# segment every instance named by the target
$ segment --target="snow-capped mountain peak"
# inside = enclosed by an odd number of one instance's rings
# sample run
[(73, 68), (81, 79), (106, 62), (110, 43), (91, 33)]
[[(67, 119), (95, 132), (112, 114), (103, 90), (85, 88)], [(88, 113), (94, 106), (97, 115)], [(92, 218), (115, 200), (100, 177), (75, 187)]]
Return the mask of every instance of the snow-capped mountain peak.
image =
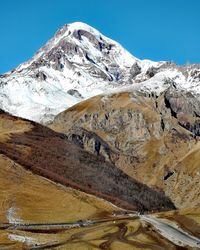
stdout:
[[(121, 68), (126, 67), (130, 67), (137, 61), (141, 61), (133, 56), (118, 43), (111, 39), (105, 36), (95, 29), (88, 25), (84, 23), (78, 22), (74, 22), (76, 23), (67, 24), (57, 31), (54, 37), (48, 41), (46, 45), (42, 47), (28, 63), (24, 63), (16, 69), (19, 70), (30, 65), (30, 64), (43, 57), (46, 57), (48, 53), (50, 53), (56, 50), (56, 52), (65, 52), (65, 56), (71, 61), (75, 63), (83, 62), (84, 58), (88, 64), (88, 60), (89, 61), (97, 64), (101, 62), (94, 60), (102, 56), (103, 53), (105, 58), (105, 54), (111, 54), (107, 57), (114, 59), (113, 63), (118, 63)], [(73, 50), (74, 49), (72, 56), (68, 54), (69, 50)], [(86, 58), (80, 56), (85, 52)], [(79, 57), (75, 56), (74, 53), (78, 54)], [(94, 61), (92, 62), (92, 58)]]
[[(95, 29), (88, 25), (80, 22), (67, 24), (57, 31), (54, 37), (47, 42), (30, 60), (20, 65), (15, 69), (1, 76), (0, 81), (0, 108), (4, 109), (12, 114), (40, 122), (45, 122), (52, 119), (55, 115), (64, 110), (68, 107), (86, 98), (115, 89), (120, 89), (125, 86), (139, 86), (138, 83), (144, 82), (140, 86), (146, 91), (157, 89), (157, 86), (154, 86), (149, 79), (156, 79), (157, 84), (169, 75), (175, 75), (174, 79), (178, 78), (185, 81), (187, 77), (182, 72), (176, 65), (165, 62), (155, 62), (148, 60), (140, 60), (133, 56), (118, 43), (111, 39), (105, 36)], [(194, 79), (190, 77), (192, 83)], [(164, 77), (158, 76), (163, 74)], [(165, 89), (167, 85), (163, 85)]]

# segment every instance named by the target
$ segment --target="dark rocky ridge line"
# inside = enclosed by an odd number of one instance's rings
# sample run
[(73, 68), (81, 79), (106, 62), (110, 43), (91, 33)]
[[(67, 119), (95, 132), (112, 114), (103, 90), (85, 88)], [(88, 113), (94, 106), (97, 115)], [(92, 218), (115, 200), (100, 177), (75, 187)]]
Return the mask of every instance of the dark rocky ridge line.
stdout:
[[(114, 165), (105, 161), (104, 157), (100, 156), (96, 156), (83, 150), (67, 140), (65, 135), (52, 130), (34, 122), (31, 122), (33, 129), (22, 134), (12, 133), (9, 140), (0, 142), (0, 153), (8, 157), (34, 173), (45, 177), (61, 184), (72, 187), (108, 200), (116, 205), (127, 209), (138, 210), (141, 212), (152, 211), (157, 211), (175, 209), (175, 207), (169, 198), (165, 197), (164, 194), (151, 189), (145, 185), (138, 182), (121, 171)], [(0, 119), (17, 120), (21, 118), (13, 117), (5, 113), (0, 114)]]

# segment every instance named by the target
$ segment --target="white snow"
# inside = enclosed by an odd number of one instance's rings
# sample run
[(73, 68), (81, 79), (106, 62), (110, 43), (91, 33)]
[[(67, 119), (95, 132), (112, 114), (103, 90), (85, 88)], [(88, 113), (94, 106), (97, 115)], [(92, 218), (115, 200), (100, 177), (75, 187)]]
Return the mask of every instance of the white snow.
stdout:
[[(42, 48), (36, 54), (31, 60), (20, 65), (16, 69), (13, 73), (8, 72), (6, 77), (0, 78), (0, 108), (12, 114), (36, 121), (41, 122), (46, 122), (53, 119), (54, 116), (71, 106), (85, 99), (95, 95), (128, 89), (132, 91), (137, 90), (159, 94), (166, 90), (171, 84), (165, 79), (172, 79), (177, 88), (187, 90), (197, 95), (200, 94), (200, 83), (191, 76), (192, 72), (189, 72), (188, 78), (184, 76), (181, 72), (175, 69), (164, 69), (148, 80), (146, 73), (150, 68), (158, 68), (166, 62), (155, 62), (148, 60), (140, 60), (133, 56), (118, 43), (104, 36), (100, 32), (88, 25), (80, 22), (76, 22), (63, 27), (60, 33), (59, 32)], [(54, 70), (52, 61), (47, 65), (32, 69), (31, 67), (32, 63), (40, 59), (40, 57), (45, 58), (48, 52), (49, 52), (62, 41), (65, 41), (75, 46), (78, 46), (82, 54), (76, 53), (66, 53), (61, 57), (61, 62), (64, 66), (62, 70)], [(113, 46), (109, 51), (101, 51), (91, 43), (87, 37), (82, 36), (80, 40), (75, 38), (73, 34), (77, 30), (84, 30), (89, 32), (95, 36), (98, 41), (103, 41)], [(136, 63), (141, 67), (141, 73), (136, 76), (134, 80), (129, 80), (131, 66)], [(78, 91), (81, 96), (72, 96), (66, 92), (73, 89)], [(46, 80), (39, 79), (35, 76), (39, 71), (46, 75)], [(115, 75), (120, 72), (122, 78), (119, 82)], [(85, 51), (87, 52), (88, 56), (94, 63), (88, 60), (84, 55)]]
[(7, 211), (6, 215), (7, 217), (8, 222), (13, 224), (22, 223), (22, 221), (19, 217), (18, 214), (18, 210), (20, 210), (15, 207), (10, 207)]
[(134, 88), (146, 92), (150, 93), (152, 92), (157, 94), (158, 95), (165, 91), (170, 85), (170, 83), (169, 79), (175, 81), (175, 83), (177, 86), (177, 87), (185, 83), (186, 80), (184, 76), (180, 73), (176, 71), (168, 70), (163, 71), (165, 72), (160, 72), (158, 73), (153, 77), (139, 84)]
[(26, 243), (28, 245), (32, 245), (33, 243), (37, 243), (37, 241), (31, 237), (25, 236), (14, 234), (12, 234), (12, 233), (8, 235), (8, 238), (13, 241), (16, 241)]

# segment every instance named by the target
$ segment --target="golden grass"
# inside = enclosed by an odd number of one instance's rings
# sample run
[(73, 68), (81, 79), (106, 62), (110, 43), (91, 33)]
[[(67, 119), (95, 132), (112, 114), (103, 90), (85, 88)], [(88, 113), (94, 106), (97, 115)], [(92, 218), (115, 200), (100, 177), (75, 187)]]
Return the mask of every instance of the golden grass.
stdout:
[[(89, 250), (106, 249), (117, 250), (121, 249), (126, 250), (146, 249), (153, 250), (176, 250), (177, 246), (165, 239), (151, 226), (145, 222), (138, 219), (126, 219), (126, 220), (106, 222), (99, 225), (90, 226), (85, 228), (80, 228), (70, 229), (56, 234), (52, 233), (35, 233), (13, 230), (7, 232), (3, 232), (5, 238), (10, 236), (26, 237), (31, 240), (25, 244), (23, 249), (28, 249), (36, 243), (42, 246), (48, 246), (47, 249), (58, 250), (78, 250), (76, 249), (85, 250), (91, 249)], [(187, 211), (173, 211), (160, 213), (153, 215), (162, 218), (166, 218), (171, 221), (176, 223), (189, 233), (198, 236), (199, 232), (198, 229), (200, 225), (197, 220), (200, 215), (200, 211), (196, 212), (193, 208)], [(19, 244), (17, 249), (22, 249)], [(189, 215), (193, 213), (193, 219)], [(189, 249), (189, 247), (185, 249)]]
[(26, 171), (21, 167), (9, 159), (4, 156), (0, 155), (0, 190), (1, 188), (0, 197), (0, 222), (8, 222), (7, 213), (10, 208), (14, 208), (14, 213), (17, 219), (27, 222), (42, 223), (49, 222), (68, 222), (93, 217), (98, 213), (112, 211), (116, 209), (109, 203), (103, 200), (76, 190), (58, 185), (46, 179), (36, 175), (34, 175), (30, 172)]
[[(123, 170), (126, 174), (151, 187), (163, 190), (167, 196), (169, 196), (178, 208), (183, 208), (189, 205), (196, 205), (200, 204), (200, 187), (198, 183), (200, 180), (200, 170), (199, 166), (200, 156), (200, 145), (198, 141), (195, 145), (195, 140), (190, 137), (190, 132), (178, 125), (177, 120), (171, 116), (170, 111), (163, 109), (163, 96), (157, 97), (157, 109), (155, 105), (155, 99), (138, 95), (134, 97), (134, 93), (124, 92), (112, 94), (105, 96), (102, 95), (93, 97), (76, 105), (61, 113), (50, 127), (59, 132), (67, 133), (76, 125), (93, 132), (106, 141), (113, 152), (120, 153), (116, 160), (114, 155), (113, 158), (116, 166)], [(148, 127), (149, 136), (145, 137), (146, 130), (141, 126), (138, 132), (132, 128), (135, 126), (134, 121), (125, 124), (118, 133), (113, 133), (109, 131), (109, 127), (118, 126), (116, 120), (121, 113), (111, 113), (121, 111), (125, 118), (128, 110), (141, 113)], [(168, 126), (170, 126), (169, 130), (162, 131), (158, 131), (160, 127), (161, 118), (159, 110), (164, 111), (163, 118)], [(132, 155), (132, 147), (133, 149), (133, 155), (139, 156), (142, 160), (138, 162), (127, 159), (126, 155)], [(105, 115), (109, 111), (111, 114), (107, 122), (107, 127), (97, 126), (102, 122), (104, 125)], [(92, 118), (85, 119), (85, 114), (89, 115), (98, 114), (98, 118), (96, 120)], [(163, 179), (170, 171), (175, 173), (173, 176), (166, 180)], [(176, 132), (171, 131), (173, 127)], [(130, 148), (130, 152), (125, 151)]]
[(7, 140), (9, 138), (10, 134), (15, 133), (15, 134), (19, 133), (23, 133), (28, 131), (32, 129), (33, 127), (30, 122), (22, 120), (23, 119), (12, 119), (7, 116), (1, 116), (0, 123), (0, 138), (2, 142)]
[(88, 115), (98, 113), (99, 117), (103, 116), (107, 111), (116, 110), (116, 111), (121, 110), (125, 110), (129, 109), (137, 112), (139, 109), (141, 113), (142, 112), (146, 121), (154, 123), (159, 121), (159, 115), (154, 111), (153, 107), (153, 103), (144, 101), (143, 97), (138, 98), (138, 101), (136, 102), (133, 100), (130, 92), (123, 92), (111, 94), (107, 96), (100, 95), (92, 97), (77, 104), (60, 113), (57, 118), (56, 122), (47, 125), (54, 130), (60, 132), (65, 132), (71, 127), (80, 119), (86, 114)]
[[(0, 155), (0, 189), (1, 187), (0, 200), (1, 207), (0, 214), (0, 222), (8, 222), (8, 213), (9, 209), (14, 208), (10, 216), (19, 221), (28, 223), (51, 223), (76, 221), (82, 219), (100, 218), (110, 214), (118, 209), (105, 201), (79, 191), (67, 188), (35, 175), (25, 170), (17, 164), (4, 156)], [(0, 230), (0, 247), (8, 247), (5, 249), (16, 250), (29, 249), (36, 244), (49, 246), (49, 249), (56, 250), (76, 250), (78, 249), (83, 250), (88, 249), (92, 250), (101, 249), (108, 249), (117, 250), (122, 249), (126, 250), (147, 249), (151, 250), (158, 249), (175, 249), (174, 245), (161, 237), (143, 222), (137, 219), (130, 219), (126, 220), (106, 222), (99, 225), (92, 226), (85, 228), (79, 228), (71, 229), (56, 233), (37, 233), (14, 230)], [(177, 217), (177, 212), (173, 212), (160, 213), (156, 216), (178, 220), (183, 222), (184, 227), (191, 230), (191, 225), (196, 225), (192, 230), (196, 232), (200, 218), (200, 210), (192, 209), (189, 209), (178, 212), (182, 217)]]

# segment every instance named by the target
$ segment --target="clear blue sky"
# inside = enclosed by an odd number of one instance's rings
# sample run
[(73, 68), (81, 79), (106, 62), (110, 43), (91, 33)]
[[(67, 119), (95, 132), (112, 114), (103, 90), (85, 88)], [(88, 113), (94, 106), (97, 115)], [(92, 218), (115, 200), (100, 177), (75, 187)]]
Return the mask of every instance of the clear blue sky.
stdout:
[(147, 58), (154, 60), (167, 60), (174, 61), (179, 64), (200, 62), (200, 0), (0, 0), (0, 33), (0, 74), (13, 68), (31, 57), (47, 40), (53, 36), (57, 29), (66, 23), (78, 21), (85, 22), (99, 30), (106, 35), (118, 41), (135, 56), (142, 59)]

